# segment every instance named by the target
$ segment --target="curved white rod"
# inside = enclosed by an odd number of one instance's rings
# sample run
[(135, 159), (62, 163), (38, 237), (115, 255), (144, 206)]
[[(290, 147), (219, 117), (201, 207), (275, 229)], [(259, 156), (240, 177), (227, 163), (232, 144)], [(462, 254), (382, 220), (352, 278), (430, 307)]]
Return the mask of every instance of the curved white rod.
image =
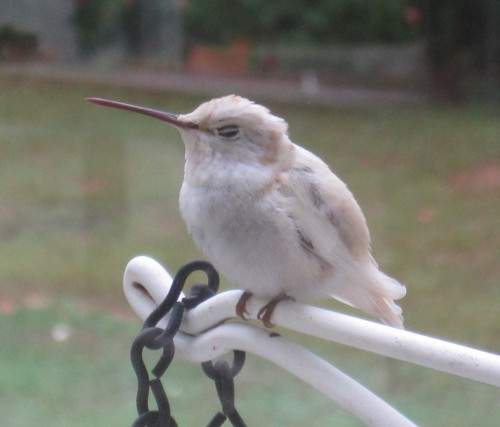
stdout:
[[(306, 334), (352, 346), (386, 356), (406, 361), (495, 386), (500, 388), (500, 356), (460, 345), (393, 328), (372, 322), (318, 308), (296, 303), (291, 301), (284, 301), (277, 305), (273, 315), (273, 322), (280, 326)], [(229, 291), (217, 295), (186, 313), (181, 327), (182, 331), (191, 334), (199, 333), (227, 319), (235, 316), (235, 305), (241, 295), (241, 291)], [(125, 290), (128, 286), (128, 273), (129, 267), (143, 276), (137, 281), (149, 290), (150, 272), (150, 262), (156, 263), (144, 256), (132, 260), (125, 271), (124, 284)], [(250, 318), (255, 319), (258, 311), (267, 301), (251, 298), (247, 305)], [(138, 300), (133, 301), (129, 300), (133, 309), (143, 318), (138, 310)], [(169, 290), (165, 288), (159, 299), (152, 295), (158, 305)], [(154, 268), (163, 269), (159, 264)]]
[[(333, 366), (304, 348), (264, 329), (248, 324), (233, 323), (222, 324), (195, 337), (179, 331), (174, 338), (176, 353), (185, 359), (194, 362), (203, 362), (235, 350), (240, 350), (253, 353), (269, 360), (293, 374), (327, 396), (352, 413), (369, 426), (380, 427), (408, 427), (416, 425), (373, 393)], [(141, 318), (145, 319), (149, 314), (164, 298), (168, 292), (172, 279), (157, 262), (147, 257), (137, 257), (128, 263), (124, 276), (124, 287), (125, 293), (132, 307)], [(169, 316), (157, 325), (165, 327)], [(210, 307), (205, 307), (210, 312)]]
[[(123, 282), (123, 287), (124, 293), (129, 303), (138, 316), (143, 320), (161, 303), (166, 296), (172, 283), (172, 278), (168, 272), (158, 262), (151, 258), (146, 256), (139, 256), (134, 258), (127, 264), (124, 275)], [(159, 327), (166, 328), (168, 318), (158, 322)], [(186, 296), (182, 291), (179, 300)]]
[[(278, 304), (273, 314), (272, 321), (279, 326), (309, 335), (347, 345), (389, 357), (409, 362), (451, 374), (500, 387), (500, 356), (498, 355), (411, 332), (319, 308), (284, 300)], [(187, 313), (181, 328), (186, 333), (197, 333), (218, 323), (223, 319), (235, 316), (234, 309), (242, 291), (228, 291), (217, 295)], [(251, 298), (247, 304), (248, 318), (255, 319), (259, 309), (267, 302)]]
[(177, 353), (184, 358), (193, 362), (201, 362), (215, 358), (236, 349), (252, 353), (269, 360), (291, 373), (324, 394), (354, 415), (368, 426), (393, 427), (404, 427), (416, 425), (373, 393), (333, 366), (306, 349), (279, 336), (271, 334), (266, 330), (247, 324), (230, 323), (218, 326), (195, 337), (179, 332), (174, 338)]

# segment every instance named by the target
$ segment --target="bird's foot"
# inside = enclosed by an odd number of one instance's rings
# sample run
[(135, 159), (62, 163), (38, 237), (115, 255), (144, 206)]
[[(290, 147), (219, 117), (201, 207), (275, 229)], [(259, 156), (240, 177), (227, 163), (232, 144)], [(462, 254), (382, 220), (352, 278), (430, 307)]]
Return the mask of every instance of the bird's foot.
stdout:
[(266, 328), (271, 328), (277, 326), (271, 322), (271, 318), (275, 309), (279, 302), (286, 300), (293, 300), (293, 298), (288, 296), (284, 293), (280, 293), (279, 295), (275, 297), (260, 309), (257, 315), (258, 320), (261, 320), (263, 324)]
[(246, 305), (248, 301), (252, 296), (254, 294), (250, 293), (252, 292), (244, 291), (237, 303), (235, 309), (237, 316), (244, 320), (248, 320), (249, 319), (245, 316), (250, 313), (246, 310)]

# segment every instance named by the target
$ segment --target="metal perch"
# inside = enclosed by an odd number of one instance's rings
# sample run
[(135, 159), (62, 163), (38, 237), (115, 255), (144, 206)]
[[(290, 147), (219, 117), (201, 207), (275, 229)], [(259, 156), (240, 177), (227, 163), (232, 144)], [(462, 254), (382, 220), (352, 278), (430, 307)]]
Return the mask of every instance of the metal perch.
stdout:
[[(200, 362), (210, 360), (236, 349), (253, 353), (272, 361), (320, 391), (356, 416), (366, 424), (372, 426), (411, 426), (416, 425), (385, 402), (351, 378), (327, 362), (300, 346), (257, 326), (240, 322), (221, 323), (235, 316), (235, 306), (243, 291), (228, 291), (217, 295), (186, 312), (178, 333), (174, 338), (177, 354), (189, 361)], [(410, 362), (452, 374), (500, 387), (500, 356), (345, 315), (290, 301), (284, 301), (275, 308), (272, 321), (279, 326), (313, 336), (355, 347), (393, 358)], [(165, 299), (173, 279), (160, 264), (148, 257), (140, 256), (131, 260), (126, 268), (123, 282), (125, 294), (131, 306), (141, 319), (145, 319)], [(252, 298), (247, 305), (248, 317), (255, 320), (259, 308), (267, 302)], [(168, 316), (157, 325), (164, 328), (168, 321)]]

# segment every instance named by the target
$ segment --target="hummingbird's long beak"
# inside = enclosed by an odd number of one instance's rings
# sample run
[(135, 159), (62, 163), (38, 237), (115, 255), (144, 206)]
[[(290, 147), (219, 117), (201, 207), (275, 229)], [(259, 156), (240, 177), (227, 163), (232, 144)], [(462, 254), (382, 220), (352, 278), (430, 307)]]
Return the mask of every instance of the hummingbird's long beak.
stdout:
[(156, 118), (166, 122), (176, 127), (186, 129), (186, 128), (193, 129), (197, 129), (198, 127), (197, 123), (187, 122), (179, 120), (177, 115), (170, 113), (143, 107), (133, 105), (125, 103), (109, 100), (98, 98), (86, 98), (87, 101), (100, 105), (108, 107), (112, 107), (128, 111), (136, 112), (142, 114)]

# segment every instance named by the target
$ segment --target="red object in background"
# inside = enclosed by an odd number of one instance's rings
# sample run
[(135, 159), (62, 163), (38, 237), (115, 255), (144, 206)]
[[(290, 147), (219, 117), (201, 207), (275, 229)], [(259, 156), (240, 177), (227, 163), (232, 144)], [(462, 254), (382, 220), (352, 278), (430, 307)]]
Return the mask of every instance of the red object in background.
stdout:
[(199, 74), (226, 75), (239, 76), (248, 74), (250, 59), (251, 42), (245, 39), (238, 39), (226, 46), (194, 46), (189, 55), (187, 61), (187, 70), (192, 73)]
[(420, 12), (417, 7), (409, 6), (405, 8), (404, 13), (404, 17), (406, 22), (411, 26), (416, 27), (420, 25), (421, 20), (421, 16)]

